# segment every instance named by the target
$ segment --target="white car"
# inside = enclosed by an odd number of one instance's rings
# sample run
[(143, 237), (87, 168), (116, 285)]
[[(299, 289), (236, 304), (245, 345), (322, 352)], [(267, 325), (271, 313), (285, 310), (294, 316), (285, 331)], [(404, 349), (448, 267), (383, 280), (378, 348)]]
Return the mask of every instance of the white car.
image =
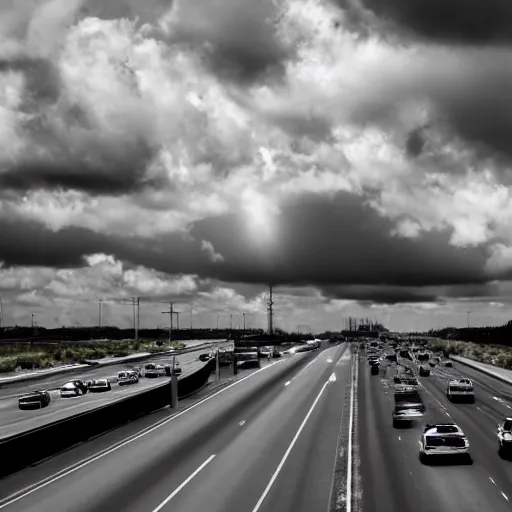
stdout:
[(455, 423), (440, 423), (438, 424), (426, 424), (422, 433), (420, 441), (420, 451), (419, 456), (421, 461), (425, 463), (433, 457), (462, 456), (469, 462), (472, 460), (469, 452), (470, 445), (468, 440), (462, 430)]
[(105, 378), (101, 379), (96, 379), (89, 382), (89, 391), (92, 392), (101, 392), (110, 391), (111, 389), (111, 385), (109, 380)]
[(512, 451), (512, 417), (507, 417), (502, 423), (498, 425), (497, 435), (499, 444), (498, 452), (500, 456), (509, 455)]

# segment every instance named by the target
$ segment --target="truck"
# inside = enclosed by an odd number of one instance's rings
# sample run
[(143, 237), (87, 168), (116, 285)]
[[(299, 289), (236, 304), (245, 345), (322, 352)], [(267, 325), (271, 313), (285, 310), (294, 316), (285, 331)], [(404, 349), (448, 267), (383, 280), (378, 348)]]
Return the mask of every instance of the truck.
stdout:
[(394, 394), (394, 407), (392, 412), (393, 426), (395, 428), (404, 424), (412, 424), (413, 421), (423, 417), (425, 410), (425, 406), (419, 391), (416, 387), (400, 385), (395, 387)]

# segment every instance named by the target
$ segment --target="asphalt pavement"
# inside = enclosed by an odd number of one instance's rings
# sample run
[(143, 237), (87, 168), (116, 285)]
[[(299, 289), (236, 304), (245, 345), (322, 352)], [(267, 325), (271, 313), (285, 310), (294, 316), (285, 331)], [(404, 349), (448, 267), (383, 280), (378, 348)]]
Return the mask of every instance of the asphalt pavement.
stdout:
[[(32, 468), (6, 478), (0, 483), (0, 499), (11, 495), (11, 501), (0, 501), (0, 510), (32, 512), (104, 512), (153, 512), (178, 510), (182, 512), (269, 512), (274, 510), (296, 512), (328, 509), (340, 426), (346, 410), (346, 398), (351, 376), (351, 359), (343, 346), (334, 346), (326, 350), (299, 354), (280, 360), (235, 382), (187, 409), (130, 438), (94, 457), (104, 445), (101, 437), (79, 448), (83, 461), (73, 460), (73, 450), (62, 456), (70, 468), (65, 470), (56, 463), (58, 457), (41, 464), (37, 469), (39, 485), (35, 484)], [(12, 495), (24, 487), (27, 491)]]
[[(372, 376), (366, 358), (362, 357), (359, 368), (357, 441), (360, 455), (360, 467), (362, 483), (362, 507), (365, 512), (467, 512), (487, 510), (498, 512), (512, 510), (512, 462), (498, 456), (497, 425), (506, 415), (512, 415), (512, 387), (455, 362), (453, 368), (443, 367), (435, 368), (429, 377), (418, 377), (426, 403), (426, 412), (422, 420), (407, 428), (393, 428), (392, 424), (394, 364), (384, 364), (378, 376)], [(425, 423), (446, 422), (456, 422), (468, 437), (473, 463), (469, 465), (458, 464), (453, 461), (440, 465), (424, 465), (419, 460), (419, 442), (422, 428)], [(472, 379), (475, 386), (476, 404), (452, 404), (445, 396), (448, 379), (464, 377)]]
[[(52, 399), (49, 405), (45, 408), (32, 410), (19, 410), (17, 400), (22, 393), (35, 389), (47, 389), (56, 388), (71, 380), (81, 379), (85, 381), (92, 379), (107, 378), (117, 381), (117, 375), (119, 371), (130, 369), (152, 362), (164, 364), (172, 362), (172, 356), (165, 356), (159, 355), (143, 361), (95, 368), (85, 371), (78, 371), (77, 373), (55, 376), (32, 383), (28, 382), (19, 383), (0, 389), (0, 438), (41, 426), (51, 421), (55, 421), (77, 413), (93, 409), (119, 399), (163, 384), (168, 380), (162, 377), (156, 378), (140, 378), (139, 383), (123, 386), (119, 386), (116, 382), (112, 382), (112, 391), (100, 393), (88, 393), (82, 397), (72, 398), (61, 398), (58, 389), (50, 392)], [(181, 378), (200, 369), (205, 363), (198, 360), (201, 351), (184, 353), (176, 357), (182, 369), (182, 374), (177, 378)]]

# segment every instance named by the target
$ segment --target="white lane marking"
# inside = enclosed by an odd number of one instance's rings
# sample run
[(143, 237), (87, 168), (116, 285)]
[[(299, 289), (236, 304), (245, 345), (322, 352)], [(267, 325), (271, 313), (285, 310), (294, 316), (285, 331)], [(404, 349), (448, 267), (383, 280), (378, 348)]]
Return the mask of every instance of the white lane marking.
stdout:
[(242, 426), (246, 423), (245, 420), (243, 420), (239, 422), (239, 425)]
[(325, 382), (303, 421), (301, 424), (292, 441), (285, 453), (276, 470), (273, 474), (269, 482), (255, 506), (251, 512), (257, 512), (260, 508), (280, 472), (299, 437), (313, 411), (320, 398), (323, 393), (329, 382), (330, 381)]
[(63, 478), (125, 446), (141, 438), (172, 421), (209, 400), (240, 383), (269, 368), (275, 365), (287, 361), (285, 360), (280, 360), (264, 367), (240, 379), (211, 395), (201, 400), (195, 404), (169, 418), (160, 421), (151, 426), (145, 428), (139, 433), (116, 445), (116, 444), (102, 452), (90, 458), (62, 470), (40, 482), (16, 492), (0, 501), (0, 510), (11, 504)]
[(509, 501), (509, 499), (503, 491), (501, 491), (502, 496), (508, 501)]
[(351, 512), (352, 506), (352, 461), (353, 439), (354, 406), (354, 396), (356, 381), (352, 379), (351, 386), (350, 402), (349, 423), (348, 453), (347, 456), (347, 469), (346, 492), (346, 512)]
[(427, 391), (426, 387), (422, 384), (420, 382), (420, 386), (436, 401), (445, 411), (446, 409), (446, 408), (428, 389)]
[(489, 476), (490, 481), (495, 485), (496, 485), (496, 482), (490, 477)]
[(445, 410), (445, 414), (449, 417), (451, 418), (451, 415), (446, 411)]
[(401, 441), (401, 437), (399, 436), (398, 435), (398, 440)]
[(285, 384), (285, 386), (287, 386), (291, 384), (291, 381), (287, 381)]
[(335, 382), (336, 380), (336, 374), (333, 372), (329, 378), (330, 383), (331, 382)]
[(512, 407), (510, 405), (506, 405), (507, 408), (512, 409)]
[(215, 454), (213, 454), (202, 464), (177, 488), (157, 507), (152, 512), (158, 512), (173, 498), (201, 471), (208, 464), (215, 458)]
[(326, 361), (328, 362), (326, 363), (331, 363), (334, 361), (330, 358), (329, 357)]

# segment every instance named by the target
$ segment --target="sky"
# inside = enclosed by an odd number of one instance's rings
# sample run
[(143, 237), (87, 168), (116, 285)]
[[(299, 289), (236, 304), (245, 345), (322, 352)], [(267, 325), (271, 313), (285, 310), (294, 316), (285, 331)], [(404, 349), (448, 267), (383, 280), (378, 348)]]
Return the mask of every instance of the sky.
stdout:
[(103, 298), (103, 324), (132, 326), (131, 296), (141, 297), (141, 328), (167, 325), (164, 301), (175, 301), (181, 324), (202, 327), (222, 327), (243, 325), (265, 327), (268, 283), (274, 283), (275, 325), (287, 330), (338, 330), (349, 316), (371, 317), (393, 330), (425, 330), (447, 326), (496, 325), (509, 321), (512, 302), (512, 51), (512, 3), (508, 0), (490, 0), (486, 3), (451, 0), (29, 0), (0, 0), (0, 287), (5, 325), (30, 325), (32, 313), (42, 327), (98, 324), (98, 300)]

